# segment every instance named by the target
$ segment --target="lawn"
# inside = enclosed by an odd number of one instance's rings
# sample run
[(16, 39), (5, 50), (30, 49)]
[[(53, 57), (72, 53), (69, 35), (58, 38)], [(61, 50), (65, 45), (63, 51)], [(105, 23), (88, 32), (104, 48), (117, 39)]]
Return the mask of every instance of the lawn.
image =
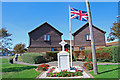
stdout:
[(98, 75), (94, 75), (94, 72), (92, 71), (88, 72), (91, 74), (96, 78), (118, 78), (118, 69), (120, 72), (120, 67), (117, 66), (119, 65), (98, 65)]
[(8, 63), (8, 59), (0, 59), (0, 63)]
[[(9, 64), (8, 60), (6, 59), (2, 59), (2, 78), (35, 78), (42, 72), (36, 72), (35, 69), (37, 66), (32, 66), (17, 64)], [(120, 72), (120, 68), (118, 68), (118, 65), (98, 65), (98, 72), (99, 74), (98, 75), (94, 75), (93, 72), (93, 71), (88, 72), (91, 74), (96, 78), (118, 78), (118, 69)]]
[(16, 64), (9, 64), (7, 59), (2, 59), (2, 64), (3, 62), (2, 67), (2, 78), (35, 78), (42, 72), (36, 72), (35, 69), (37, 66), (31, 66), (18, 64), (14, 63)]

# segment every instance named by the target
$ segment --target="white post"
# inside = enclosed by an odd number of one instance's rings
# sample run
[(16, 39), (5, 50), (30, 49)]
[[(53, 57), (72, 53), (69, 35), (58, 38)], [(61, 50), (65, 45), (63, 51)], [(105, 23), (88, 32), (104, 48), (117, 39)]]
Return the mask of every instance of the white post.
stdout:
[(71, 34), (71, 17), (70, 19), (71, 15), (70, 6), (69, 4), (69, 26), (70, 38), (70, 49), (71, 61), (71, 68), (72, 66), (72, 47)]
[(91, 44), (92, 52), (93, 64), (94, 74), (98, 75), (97, 74), (97, 67), (96, 54), (95, 48), (94, 35), (92, 26), (92, 22), (91, 15), (90, 8), (88, 0), (86, 0), (87, 9), (89, 22), (89, 27), (91, 38)]

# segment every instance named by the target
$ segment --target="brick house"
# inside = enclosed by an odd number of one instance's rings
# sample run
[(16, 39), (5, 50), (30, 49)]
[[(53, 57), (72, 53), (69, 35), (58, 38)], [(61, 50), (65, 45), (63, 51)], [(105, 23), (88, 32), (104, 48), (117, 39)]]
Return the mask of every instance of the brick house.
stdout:
[(56, 29), (46, 22), (44, 23), (33, 30), (32, 31), (28, 33), (29, 37), (29, 42), (30, 40), (28, 48), (28, 52), (39, 52), (54, 51), (60, 51), (61, 49), (61, 45), (60, 47), (59, 43), (61, 40), (61, 36), (64, 34), (60, 32)]
[[(28, 52), (39, 52), (54, 51), (61, 51), (61, 45), (58, 43), (61, 42), (61, 37), (63, 34), (46, 22), (36, 28), (30, 32), (28, 33), (29, 37), (29, 41)], [(86, 24), (82, 26), (82, 27), (72, 34), (74, 38), (74, 40), (72, 40), (72, 47), (74, 51), (86, 50), (91, 48), (91, 42), (90, 38), (89, 25), (87, 22)], [(106, 32), (93, 25), (94, 35), (95, 40), (95, 44), (96, 48), (103, 47), (107, 46), (106, 45), (105, 40), (105, 34)], [(69, 43), (65, 45), (65, 48), (69, 49), (70, 43), (70, 41), (69, 40), (65, 40), (65, 42)]]
[[(86, 50), (92, 48), (90, 47), (91, 45), (90, 33), (89, 28), (89, 23), (87, 22), (86, 24), (82, 26), (82, 27), (72, 34), (74, 38), (74, 51)], [(95, 40), (95, 47), (97, 48), (101, 47), (105, 47), (106, 46), (105, 39), (105, 34), (106, 32), (93, 25), (94, 36)]]

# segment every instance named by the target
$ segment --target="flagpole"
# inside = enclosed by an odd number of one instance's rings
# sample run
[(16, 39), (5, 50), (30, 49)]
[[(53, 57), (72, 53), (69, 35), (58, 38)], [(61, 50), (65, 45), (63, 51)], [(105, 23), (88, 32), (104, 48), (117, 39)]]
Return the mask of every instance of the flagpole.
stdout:
[(71, 17), (70, 19), (71, 15), (70, 10), (70, 4), (69, 6), (69, 27), (70, 39), (70, 49), (71, 61), (71, 68), (72, 66), (72, 47), (71, 34)]
[(91, 44), (92, 52), (93, 64), (94, 74), (97, 75), (98, 74), (97, 70), (97, 66), (96, 53), (95, 48), (94, 35), (92, 26), (92, 22), (90, 8), (89, 2), (90, 1), (86, 0), (87, 10), (88, 14), (89, 26), (90, 33), (91, 37)]

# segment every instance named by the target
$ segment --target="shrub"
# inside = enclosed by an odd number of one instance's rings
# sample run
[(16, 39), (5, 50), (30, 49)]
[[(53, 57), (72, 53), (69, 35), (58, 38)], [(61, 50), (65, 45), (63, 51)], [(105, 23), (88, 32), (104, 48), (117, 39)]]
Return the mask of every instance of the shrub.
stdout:
[(93, 64), (89, 61), (90, 62), (83, 63), (83, 68), (87, 70), (92, 70), (93, 68)]
[(22, 54), (21, 58), (23, 62), (35, 64), (41, 63), (45, 62), (45, 60), (43, 56), (41, 55), (43, 54), (37, 53), (27, 53), (23, 55)]
[(74, 51), (74, 56), (77, 57), (79, 56), (80, 52), (81, 51)]
[(82, 60), (86, 59), (85, 58), (85, 54), (83, 50), (79, 50), (81, 51), (75, 51), (73, 52), (74, 56), (74, 60), (80, 59), (79, 60), (81, 59)]
[(50, 60), (48, 61), (53, 61), (53, 60), (57, 61), (57, 53), (59, 53), (59, 51), (47, 51), (46, 54), (46, 59)]
[(84, 55), (84, 51), (82, 50), (78, 51), (74, 51), (73, 54), (74, 52), (74, 56), (78, 57), (80, 55)]

